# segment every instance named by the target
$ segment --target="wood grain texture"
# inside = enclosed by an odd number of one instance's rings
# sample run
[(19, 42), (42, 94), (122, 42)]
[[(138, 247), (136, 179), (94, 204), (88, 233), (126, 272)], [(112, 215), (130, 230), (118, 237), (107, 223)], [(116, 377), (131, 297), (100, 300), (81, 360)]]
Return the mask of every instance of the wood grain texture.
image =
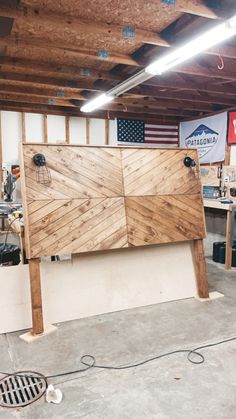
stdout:
[(79, 253), (107, 249), (127, 247), (127, 232), (124, 202), (124, 198), (106, 198), (82, 199), (37, 201), (39, 207), (35, 210), (34, 202), (29, 205), (29, 213), (31, 257), (45, 256), (61, 254)]
[(43, 333), (44, 329), (43, 320), (42, 297), (41, 291), (40, 268), (40, 259), (30, 259), (29, 262), (30, 284), (31, 295), (32, 315), (33, 334), (35, 335)]
[(205, 230), (203, 220), (203, 216), (202, 201), (200, 195), (175, 195), (171, 196), (163, 195), (164, 196), (126, 197), (126, 203), (128, 234), (128, 243), (133, 246), (138, 246), (149, 245), (159, 243), (165, 243), (191, 240), (205, 237)]
[[(88, 148), (80, 146), (74, 147), (35, 145), (36, 146), (26, 145), (24, 148), (24, 155), (26, 182), (26, 195), (29, 200), (81, 198), (114, 197), (123, 196), (123, 187), (121, 166), (120, 153), (120, 149), (94, 147)], [(42, 153), (46, 156), (47, 166), (50, 171), (52, 179), (51, 185), (47, 187), (36, 182), (36, 168), (32, 160), (33, 155), (37, 153)]]
[(206, 262), (205, 258), (203, 240), (199, 239), (201, 240), (193, 240), (192, 245), (192, 254), (195, 271), (198, 295), (201, 298), (208, 298), (209, 296), (208, 283), (207, 279)]
[(189, 156), (198, 162), (197, 150), (165, 149), (136, 149), (130, 148), (122, 150), (122, 160), (124, 175), (124, 190), (126, 196), (137, 196), (175, 194), (193, 194), (200, 193), (201, 189), (200, 181), (199, 168), (198, 163), (194, 170), (185, 167), (183, 161), (186, 156)]
[[(184, 167), (183, 162), (184, 156), (189, 155), (197, 161), (197, 154), (195, 150), (172, 149), (107, 147), (36, 144), (25, 144), (23, 148), (23, 174), (25, 185), (23, 189), (27, 237), (27, 258), (37, 258), (43, 256), (78, 253), (101, 250), (201, 239), (205, 236), (204, 217), (198, 163), (194, 170)], [(52, 180), (50, 187), (36, 182), (36, 168), (31, 158), (37, 153), (44, 153)]]

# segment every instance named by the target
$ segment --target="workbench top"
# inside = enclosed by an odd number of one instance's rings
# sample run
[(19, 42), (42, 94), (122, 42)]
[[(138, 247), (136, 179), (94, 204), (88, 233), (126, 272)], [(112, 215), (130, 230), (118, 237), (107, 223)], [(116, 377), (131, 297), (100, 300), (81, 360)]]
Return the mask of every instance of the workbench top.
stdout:
[(225, 204), (221, 202), (217, 199), (204, 199), (204, 207), (209, 208), (222, 209), (220, 210), (232, 211), (232, 208), (236, 206), (236, 200), (232, 201), (234, 202), (230, 204)]

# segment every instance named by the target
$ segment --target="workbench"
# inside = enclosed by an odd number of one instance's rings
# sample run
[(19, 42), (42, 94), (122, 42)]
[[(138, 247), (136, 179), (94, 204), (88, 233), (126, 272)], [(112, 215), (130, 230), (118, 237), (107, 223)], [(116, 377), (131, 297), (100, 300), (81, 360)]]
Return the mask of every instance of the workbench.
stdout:
[(225, 269), (229, 270), (230, 268), (231, 270), (232, 258), (232, 249), (231, 236), (232, 216), (232, 212), (233, 208), (236, 208), (236, 200), (234, 200), (234, 203), (230, 204), (224, 204), (219, 201), (220, 200), (214, 199), (204, 199), (204, 207), (206, 208), (210, 208), (225, 211), (227, 219), (226, 224), (226, 250), (225, 265)]

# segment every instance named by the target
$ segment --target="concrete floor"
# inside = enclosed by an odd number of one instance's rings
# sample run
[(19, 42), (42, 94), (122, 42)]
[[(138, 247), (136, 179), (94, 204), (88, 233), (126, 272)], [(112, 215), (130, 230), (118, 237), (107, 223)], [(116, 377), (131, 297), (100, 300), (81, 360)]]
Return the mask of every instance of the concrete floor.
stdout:
[[(32, 344), (27, 344), (19, 339), (19, 332), (0, 336), (0, 370), (8, 371), (28, 369), (50, 374), (78, 368), (81, 355), (88, 353), (95, 354), (98, 363), (120, 365), (135, 362), (168, 351), (180, 348), (193, 348), (207, 342), (212, 342), (236, 335), (236, 271), (226, 272), (221, 265), (216, 265), (209, 261), (208, 267), (211, 290), (216, 290), (225, 294), (224, 298), (204, 303), (191, 299), (113, 313), (70, 322), (59, 325), (58, 331)], [(0, 419), (22, 418), (27, 419), (72, 419), (76, 418), (99, 419), (230, 419), (236, 418), (236, 365), (235, 361), (236, 351), (236, 343), (232, 342), (215, 348), (204, 350), (206, 361), (203, 365), (193, 365), (186, 360), (186, 356), (181, 354), (150, 363), (138, 368), (122, 371), (93, 370), (79, 375), (78, 379), (71, 380), (72, 376), (53, 380), (63, 392), (64, 399), (60, 405), (48, 404), (42, 399), (28, 407), (18, 410), (0, 409)]]

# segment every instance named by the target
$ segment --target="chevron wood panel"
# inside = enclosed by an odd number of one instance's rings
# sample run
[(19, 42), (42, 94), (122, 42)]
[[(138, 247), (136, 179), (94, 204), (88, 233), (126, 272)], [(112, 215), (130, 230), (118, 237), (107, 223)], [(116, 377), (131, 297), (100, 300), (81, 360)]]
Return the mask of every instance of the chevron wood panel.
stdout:
[(197, 239), (201, 239), (205, 237), (205, 230), (203, 208), (201, 195), (177, 195), (169, 196), (165, 195), (161, 196), (131, 197), (125, 198), (127, 215), (128, 237), (128, 243), (132, 246), (139, 246), (163, 243), (183, 241)]
[[(72, 146), (38, 145), (24, 145), (23, 154), (25, 174), (26, 194), (28, 200), (64, 199), (77, 198), (119, 197), (124, 195), (123, 190), (123, 185), (120, 150), (117, 148)], [(33, 155), (37, 153), (45, 154), (48, 170), (49, 168), (52, 180), (51, 186), (47, 187), (36, 182), (36, 168), (32, 160)]]
[(201, 192), (201, 188), (199, 170), (199, 164), (193, 169), (186, 168), (183, 163), (184, 157), (189, 156), (198, 163), (198, 156), (196, 150), (171, 149), (138, 149), (124, 148), (121, 152), (123, 169), (124, 183), (124, 190), (125, 196), (165, 195), (180, 194), (195, 194)]
[[(183, 165), (183, 158), (188, 155), (197, 161), (197, 152), (193, 150), (146, 148), (128, 148), (25, 144), (23, 150), (22, 187), (25, 211), (26, 249), (28, 259), (58, 254), (76, 253), (150, 244), (155, 244), (203, 238), (205, 230), (198, 163), (194, 170), (187, 168)], [(36, 168), (32, 160), (33, 154), (44, 153), (52, 179), (51, 186), (40, 185), (36, 180)]]
[(99, 250), (127, 247), (127, 232), (124, 202), (124, 198), (102, 198), (84, 199), (36, 201), (32, 202), (28, 207), (29, 232), (30, 248), (30, 258), (45, 256), (85, 252)]

